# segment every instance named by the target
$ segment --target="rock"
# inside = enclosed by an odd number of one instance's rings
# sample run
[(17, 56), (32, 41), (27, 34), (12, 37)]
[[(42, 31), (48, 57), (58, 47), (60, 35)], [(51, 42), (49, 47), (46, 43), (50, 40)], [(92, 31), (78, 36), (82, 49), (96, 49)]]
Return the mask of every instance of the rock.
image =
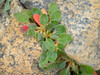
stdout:
[[(24, 25), (15, 20), (15, 18), (13, 18), (14, 13), (22, 10), (23, 6), (25, 8), (31, 9), (34, 7), (36, 7), (48, 9), (48, 5), (51, 1), (55, 1), (53, 0), (20, 0), (21, 4), (17, 1), (19, 0), (13, 0), (11, 3), (11, 8), (10, 13), (11, 19), (3, 18), (4, 22), (3, 21), (0, 25), (5, 26), (6, 23), (7, 25), (7, 26), (0, 30), (0, 49), (2, 56), (1, 54), (0, 61), (0, 74), (16, 74), (20, 75), (21, 74), (34, 74), (39, 75), (37, 74), (44, 75), (54, 75), (56, 71), (55, 70), (51, 71), (45, 71), (39, 68), (38, 66), (39, 58), (41, 53), (41, 49), (39, 43), (34, 39), (27, 36), (24, 36), (21, 32), (20, 34), (19, 28)], [(77, 62), (89, 65), (95, 68), (95, 70), (96, 70), (100, 69), (100, 30), (99, 19), (100, 21), (99, 14), (99, 2), (98, 2), (94, 0), (91, 1), (87, 0), (57, 0), (57, 3), (62, 13), (62, 17), (61, 24), (63, 24), (69, 29), (65, 32), (67, 32), (72, 35), (73, 39), (73, 41), (69, 44), (67, 46), (65, 49), (65, 50), (69, 56), (77, 61)]]
[(28, 9), (32, 9), (34, 7), (43, 8), (43, 1), (41, 0), (20, 0), (20, 1), (24, 7)]
[[(96, 69), (94, 70), (99, 70), (100, 68), (100, 20), (99, 16), (100, 17), (98, 8), (99, 6), (97, 2), (97, 6), (94, 5), (94, 1), (92, 1), (86, 0), (86, 3), (85, 0), (84, 1), (79, 1), (77, 5), (77, 2), (69, 3), (71, 4), (66, 4), (68, 9), (66, 12), (64, 12), (63, 18), (64, 16), (63, 21), (67, 22), (66, 23), (67, 26), (68, 24), (68, 32), (72, 35), (73, 39), (73, 41), (69, 44), (67, 46), (65, 49), (65, 50), (70, 57), (74, 59), (78, 62), (84, 64), (92, 66), (92, 67)], [(93, 11), (94, 10), (96, 11)]]
[(3, 9), (0, 8), (0, 32), (1, 30), (1, 29), (5, 26), (1, 24), (4, 23), (5, 21), (5, 16), (3, 12)]
[[(38, 42), (33, 38), (23, 35), (23, 33), (21, 33), (19, 29), (23, 26), (23, 24), (18, 22), (14, 17), (14, 13), (21, 11), (23, 9), (22, 5), (17, 1), (19, 0), (13, 0), (11, 3), (11, 9), (9, 13), (10, 13), (10, 18), (2, 18), (2, 20), (4, 20), (1, 24), (0, 22), (0, 26), (6, 26), (2, 28), (1, 27), (0, 34), (0, 75), (40, 75), (38, 74), (43, 75), (53, 75), (58, 71), (56, 70), (46, 71), (42, 69), (40, 69), (38, 65), (39, 65), (39, 58), (42, 51), (41, 52), (41, 48)], [(7, 26), (4, 25), (7, 24)]]
[(100, 20), (99, 16), (100, 18), (99, 11), (99, 2), (94, 0), (93, 1), (89, 0), (73, 0), (75, 1), (71, 0), (56, 0), (58, 1), (54, 0), (20, 0), (20, 1), (26, 8), (31, 9), (34, 7), (36, 7), (48, 9), (48, 5), (51, 1), (56, 1), (61, 11), (62, 11), (62, 19), (61, 23), (67, 26), (65, 27), (68, 28), (67, 32), (72, 35), (73, 39), (73, 40), (70, 44), (69, 43), (65, 49), (66, 53), (72, 58), (76, 60), (78, 62), (84, 64), (89, 65), (95, 68), (95, 70), (96, 70), (100, 69), (100, 32), (99, 34), (100, 30), (100, 25), (99, 20)]
[(40, 68), (39, 68), (38, 64), (39, 66), (39, 58), (42, 51), (41, 52), (41, 48), (39, 44), (35, 39), (28, 36), (22, 35), (24, 34), (20, 32), (19, 28), (23, 26), (23, 24), (22, 24), (17, 21), (16, 20), (15, 18), (11, 17), (10, 21), (11, 21), (9, 25), (0, 31), (1, 35), (0, 33), (0, 74), (13, 75), (33, 75), (33, 74), (37, 75), (41, 74), (39, 75), (52, 75), (50, 74), (54, 75), (57, 71), (57, 70), (46, 71)]
[(3, 10), (5, 9), (0, 9), (0, 31), (9, 25), (11, 20), (10, 18), (14, 15), (14, 13), (18, 12), (22, 10), (22, 7), (18, 0), (16, 1), (17, 0), (12, 0), (11, 3), (11, 8), (9, 12), (9, 16), (8, 18), (6, 14), (4, 14)]
[(18, 1), (20, 0), (12, 0), (11, 3), (10, 7), (11, 6), (10, 12), (9, 12), (11, 17), (14, 16), (15, 13), (18, 12), (22, 11), (23, 8), (20, 2)]
[(2, 9), (0, 9), (1, 13), (0, 11), (0, 21), (2, 19), (2, 15), (3, 15)]

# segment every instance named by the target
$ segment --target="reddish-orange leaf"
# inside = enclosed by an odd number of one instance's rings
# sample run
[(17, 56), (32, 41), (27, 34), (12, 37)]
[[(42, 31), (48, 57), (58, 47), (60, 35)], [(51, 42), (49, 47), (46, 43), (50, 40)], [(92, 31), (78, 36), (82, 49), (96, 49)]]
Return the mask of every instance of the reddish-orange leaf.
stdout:
[(94, 75), (97, 75), (96, 71), (94, 71)]
[(34, 13), (33, 18), (35, 21), (39, 26), (44, 26), (42, 25), (41, 25), (39, 21), (40, 15), (36, 14), (35, 15)]

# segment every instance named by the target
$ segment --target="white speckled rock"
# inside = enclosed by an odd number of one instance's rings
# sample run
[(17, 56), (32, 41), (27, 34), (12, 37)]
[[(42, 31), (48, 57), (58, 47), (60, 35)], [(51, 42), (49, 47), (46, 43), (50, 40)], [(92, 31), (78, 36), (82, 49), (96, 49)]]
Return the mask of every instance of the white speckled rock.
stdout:
[(95, 68), (95, 70), (96, 70), (100, 69), (100, 15), (99, 13), (100, 11), (98, 2), (94, 1), (84, 0), (85, 1), (81, 1), (69, 3), (65, 3), (65, 8), (66, 6), (68, 10), (65, 10), (63, 17), (62, 21), (63, 20), (64, 21), (68, 28), (68, 32), (72, 35), (73, 39), (73, 41), (69, 44), (67, 46), (65, 49), (65, 50), (67, 54), (78, 62), (81, 63), (88, 65), (89, 65)]

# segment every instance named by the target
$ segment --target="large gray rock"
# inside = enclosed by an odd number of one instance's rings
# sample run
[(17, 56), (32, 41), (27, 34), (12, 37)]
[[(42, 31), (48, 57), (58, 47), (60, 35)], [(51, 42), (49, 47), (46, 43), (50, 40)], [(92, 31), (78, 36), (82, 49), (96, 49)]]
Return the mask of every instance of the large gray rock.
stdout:
[[(98, 1), (84, 0), (57, 0), (57, 2), (57, 3), (59, 7), (62, 12), (62, 19), (61, 23), (65, 25), (66, 25), (67, 31), (67, 32), (71, 34), (73, 38), (73, 40), (70, 44), (69, 43), (65, 49), (66, 53), (72, 58), (76, 60), (77, 62), (89, 65), (95, 68), (95, 70), (96, 70), (100, 69), (100, 25), (99, 20), (100, 20), (99, 16), (100, 18), (99, 12), (100, 8), (99, 10), (99, 3)], [(44, 8), (48, 9), (48, 4), (52, 1), (56, 1), (56, 0), (20, 0), (20, 1), (24, 6), (25, 8), (32, 9), (34, 7)]]

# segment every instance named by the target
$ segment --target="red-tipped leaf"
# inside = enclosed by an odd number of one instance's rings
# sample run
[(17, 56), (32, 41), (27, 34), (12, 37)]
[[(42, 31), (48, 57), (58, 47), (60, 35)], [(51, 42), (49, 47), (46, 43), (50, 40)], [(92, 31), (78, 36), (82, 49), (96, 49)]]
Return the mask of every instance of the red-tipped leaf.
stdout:
[(36, 14), (35, 15), (34, 13), (33, 18), (38, 25), (40, 26), (44, 26), (42, 25), (41, 25), (39, 19), (40, 19), (40, 15)]
[(28, 28), (28, 26), (22, 26), (20, 29), (21, 32), (27, 32)]

